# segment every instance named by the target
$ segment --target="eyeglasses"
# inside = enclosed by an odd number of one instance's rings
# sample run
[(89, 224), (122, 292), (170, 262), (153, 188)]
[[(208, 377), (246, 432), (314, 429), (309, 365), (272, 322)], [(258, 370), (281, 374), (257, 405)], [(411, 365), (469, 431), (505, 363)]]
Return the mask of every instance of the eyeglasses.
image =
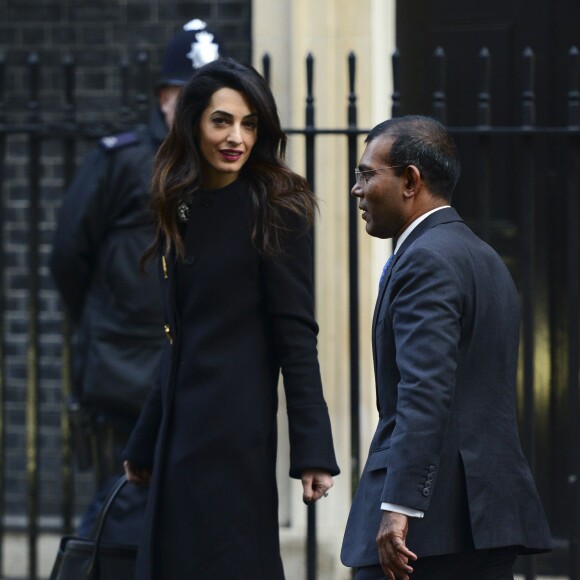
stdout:
[(368, 178), (363, 175), (369, 173), (374, 173), (381, 170), (393, 169), (405, 166), (403, 165), (398, 165), (396, 166), (387, 166), (374, 169), (364, 170), (362, 171), (357, 168), (356, 167), (354, 171), (356, 184), (359, 185), (367, 184)]

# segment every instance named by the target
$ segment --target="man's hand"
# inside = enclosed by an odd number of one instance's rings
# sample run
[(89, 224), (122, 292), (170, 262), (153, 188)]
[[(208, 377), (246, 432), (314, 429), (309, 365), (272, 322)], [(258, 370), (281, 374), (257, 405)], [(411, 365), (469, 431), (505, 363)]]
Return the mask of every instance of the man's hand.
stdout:
[(128, 461), (124, 461), (123, 465), (125, 473), (129, 482), (139, 485), (148, 485), (150, 481), (151, 477), (151, 471), (145, 468), (141, 468), (132, 463)]
[(417, 560), (417, 556), (406, 547), (405, 543), (408, 530), (408, 517), (403, 514), (388, 511), (384, 511), (376, 540), (381, 565), (386, 577), (392, 580), (400, 579), (405, 580), (409, 580), (409, 574), (413, 572), (413, 568), (407, 564), (409, 559), (413, 561)]
[(327, 471), (316, 469), (306, 469), (301, 474), (301, 479), (303, 487), (303, 501), (307, 504), (313, 503), (327, 494), (328, 490), (333, 486), (333, 478)]

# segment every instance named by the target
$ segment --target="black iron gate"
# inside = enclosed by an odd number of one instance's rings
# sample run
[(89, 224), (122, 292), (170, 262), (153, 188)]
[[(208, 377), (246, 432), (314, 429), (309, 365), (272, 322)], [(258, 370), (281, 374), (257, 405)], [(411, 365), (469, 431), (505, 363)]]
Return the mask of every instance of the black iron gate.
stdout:
[[(578, 49), (569, 49), (569, 85), (563, 89), (562, 106), (567, 107), (567, 125), (555, 127), (536, 127), (534, 73), (534, 55), (530, 48), (522, 54), (521, 125), (496, 127), (492, 123), (493, 102), (489, 84), (490, 54), (484, 47), (479, 55), (480, 87), (476, 100), (463, 106), (477, 109), (477, 125), (449, 127), (461, 146), (466, 142), (474, 153), (464, 160), (464, 174), (475, 176), (473, 189), (459, 185), (455, 204), (477, 233), (497, 248), (514, 274), (522, 299), (523, 318), (520, 378), (518, 388), (521, 430), (525, 450), (536, 475), (551, 523), (563, 501), (568, 513), (566, 529), (557, 526), (555, 556), (526, 560), (525, 578), (536, 578), (536, 571), (566, 574), (578, 580), (580, 540), (580, 478), (579, 325), (580, 278), (579, 274), (580, 98)], [(70, 532), (75, 511), (75, 488), (68, 420), (62, 403), (70, 392), (70, 354), (67, 322), (60, 314), (45, 266), (51, 228), (60, 193), (73, 174), (79, 153), (97, 138), (147, 120), (147, 56), (139, 55), (142, 70), (140, 87), (130, 88), (126, 61), (121, 62), (120, 103), (117, 122), (78, 122), (75, 109), (75, 64), (67, 57), (62, 64), (63, 91), (61, 110), (55, 121), (44, 119), (41, 110), (38, 56), (32, 53), (28, 60), (29, 97), (16, 119), (7, 118), (4, 61), (0, 55), (0, 231), (3, 235), (0, 256), (0, 541), (17, 520), (28, 536), (28, 578), (37, 578), (39, 530), (49, 528), (59, 533)], [(343, 137), (349, 162), (344, 175), (350, 188), (359, 154), (359, 136), (369, 129), (357, 127), (356, 56), (348, 55), (349, 92), (345, 99), (345, 127), (332, 130), (315, 125), (314, 60), (310, 54), (306, 61), (307, 91), (304, 128), (287, 130), (290, 135), (305, 141), (306, 177), (315, 189), (315, 155), (324, 135)], [(350, 395), (351, 463), (342, 467), (354, 490), (360, 472), (359, 395), (358, 229), (360, 220), (355, 201), (349, 203), (349, 253)], [(543, 153), (554, 142), (561, 148), (558, 182), (564, 184), (556, 197), (562, 218), (556, 249), (542, 243), (544, 212), (551, 211), (551, 190), (536, 179), (535, 169), (544, 162)], [(505, 151), (515, 152), (509, 176), (517, 190), (513, 206), (495, 198), (493, 182), (506, 176), (494, 174), (494, 159)], [(432, 115), (446, 122), (445, 55), (440, 47), (435, 53)], [(316, 511), (309, 507), (306, 578), (316, 579)], [(399, 89), (400, 58), (396, 51), (392, 59), (394, 88), (391, 111), (385, 94), (385, 117), (398, 115), (402, 106)], [(565, 449), (550, 449), (555, 431), (565, 431)], [(551, 404), (550, 421), (538, 420), (537, 405)], [(558, 462), (562, 480), (549, 479), (543, 474)], [(544, 309), (543, 294), (551, 292), (559, 297), (556, 304)], [(268, 56), (263, 59), (264, 76), (269, 77), (270, 62)], [(561, 283), (555, 289), (549, 280), (555, 270)], [(0, 549), (0, 573), (6, 555)], [(552, 346), (559, 340), (566, 354)], [(547, 359), (550, 373), (540, 366)]]

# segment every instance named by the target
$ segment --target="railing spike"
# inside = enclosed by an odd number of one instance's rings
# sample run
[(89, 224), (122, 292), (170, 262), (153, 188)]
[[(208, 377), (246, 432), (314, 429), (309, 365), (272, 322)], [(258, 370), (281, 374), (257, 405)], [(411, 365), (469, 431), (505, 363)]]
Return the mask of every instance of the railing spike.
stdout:
[(398, 49), (395, 49), (392, 54), (391, 58), (392, 66), (392, 77), (393, 85), (392, 102), (391, 115), (393, 118), (400, 116), (400, 100), (401, 96), (400, 91), (400, 54)]
[(578, 127), (580, 124), (580, 56), (578, 48), (576, 46), (572, 46), (569, 51), (569, 73), (568, 84), (569, 88), (568, 93), (568, 125), (572, 127)]
[(446, 110), (445, 79), (445, 54), (444, 49), (439, 45), (434, 52), (434, 76), (433, 109), (434, 118), (445, 124), (447, 115)]
[(269, 87), (271, 84), (271, 59), (270, 54), (266, 52), (262, 58), (262, 64), (263, 76)]

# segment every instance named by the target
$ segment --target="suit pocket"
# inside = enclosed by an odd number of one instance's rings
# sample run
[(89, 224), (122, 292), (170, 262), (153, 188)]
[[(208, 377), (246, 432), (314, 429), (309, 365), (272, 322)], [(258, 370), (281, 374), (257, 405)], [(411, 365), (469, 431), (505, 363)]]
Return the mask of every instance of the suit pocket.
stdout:
[(365, 471), (369, 472), (374, 471), (380, 469), (384, 469), (388, 468), (390, 449), (389, 447), (380, 449), (371, 452), (367, 460), (365, 467)]

